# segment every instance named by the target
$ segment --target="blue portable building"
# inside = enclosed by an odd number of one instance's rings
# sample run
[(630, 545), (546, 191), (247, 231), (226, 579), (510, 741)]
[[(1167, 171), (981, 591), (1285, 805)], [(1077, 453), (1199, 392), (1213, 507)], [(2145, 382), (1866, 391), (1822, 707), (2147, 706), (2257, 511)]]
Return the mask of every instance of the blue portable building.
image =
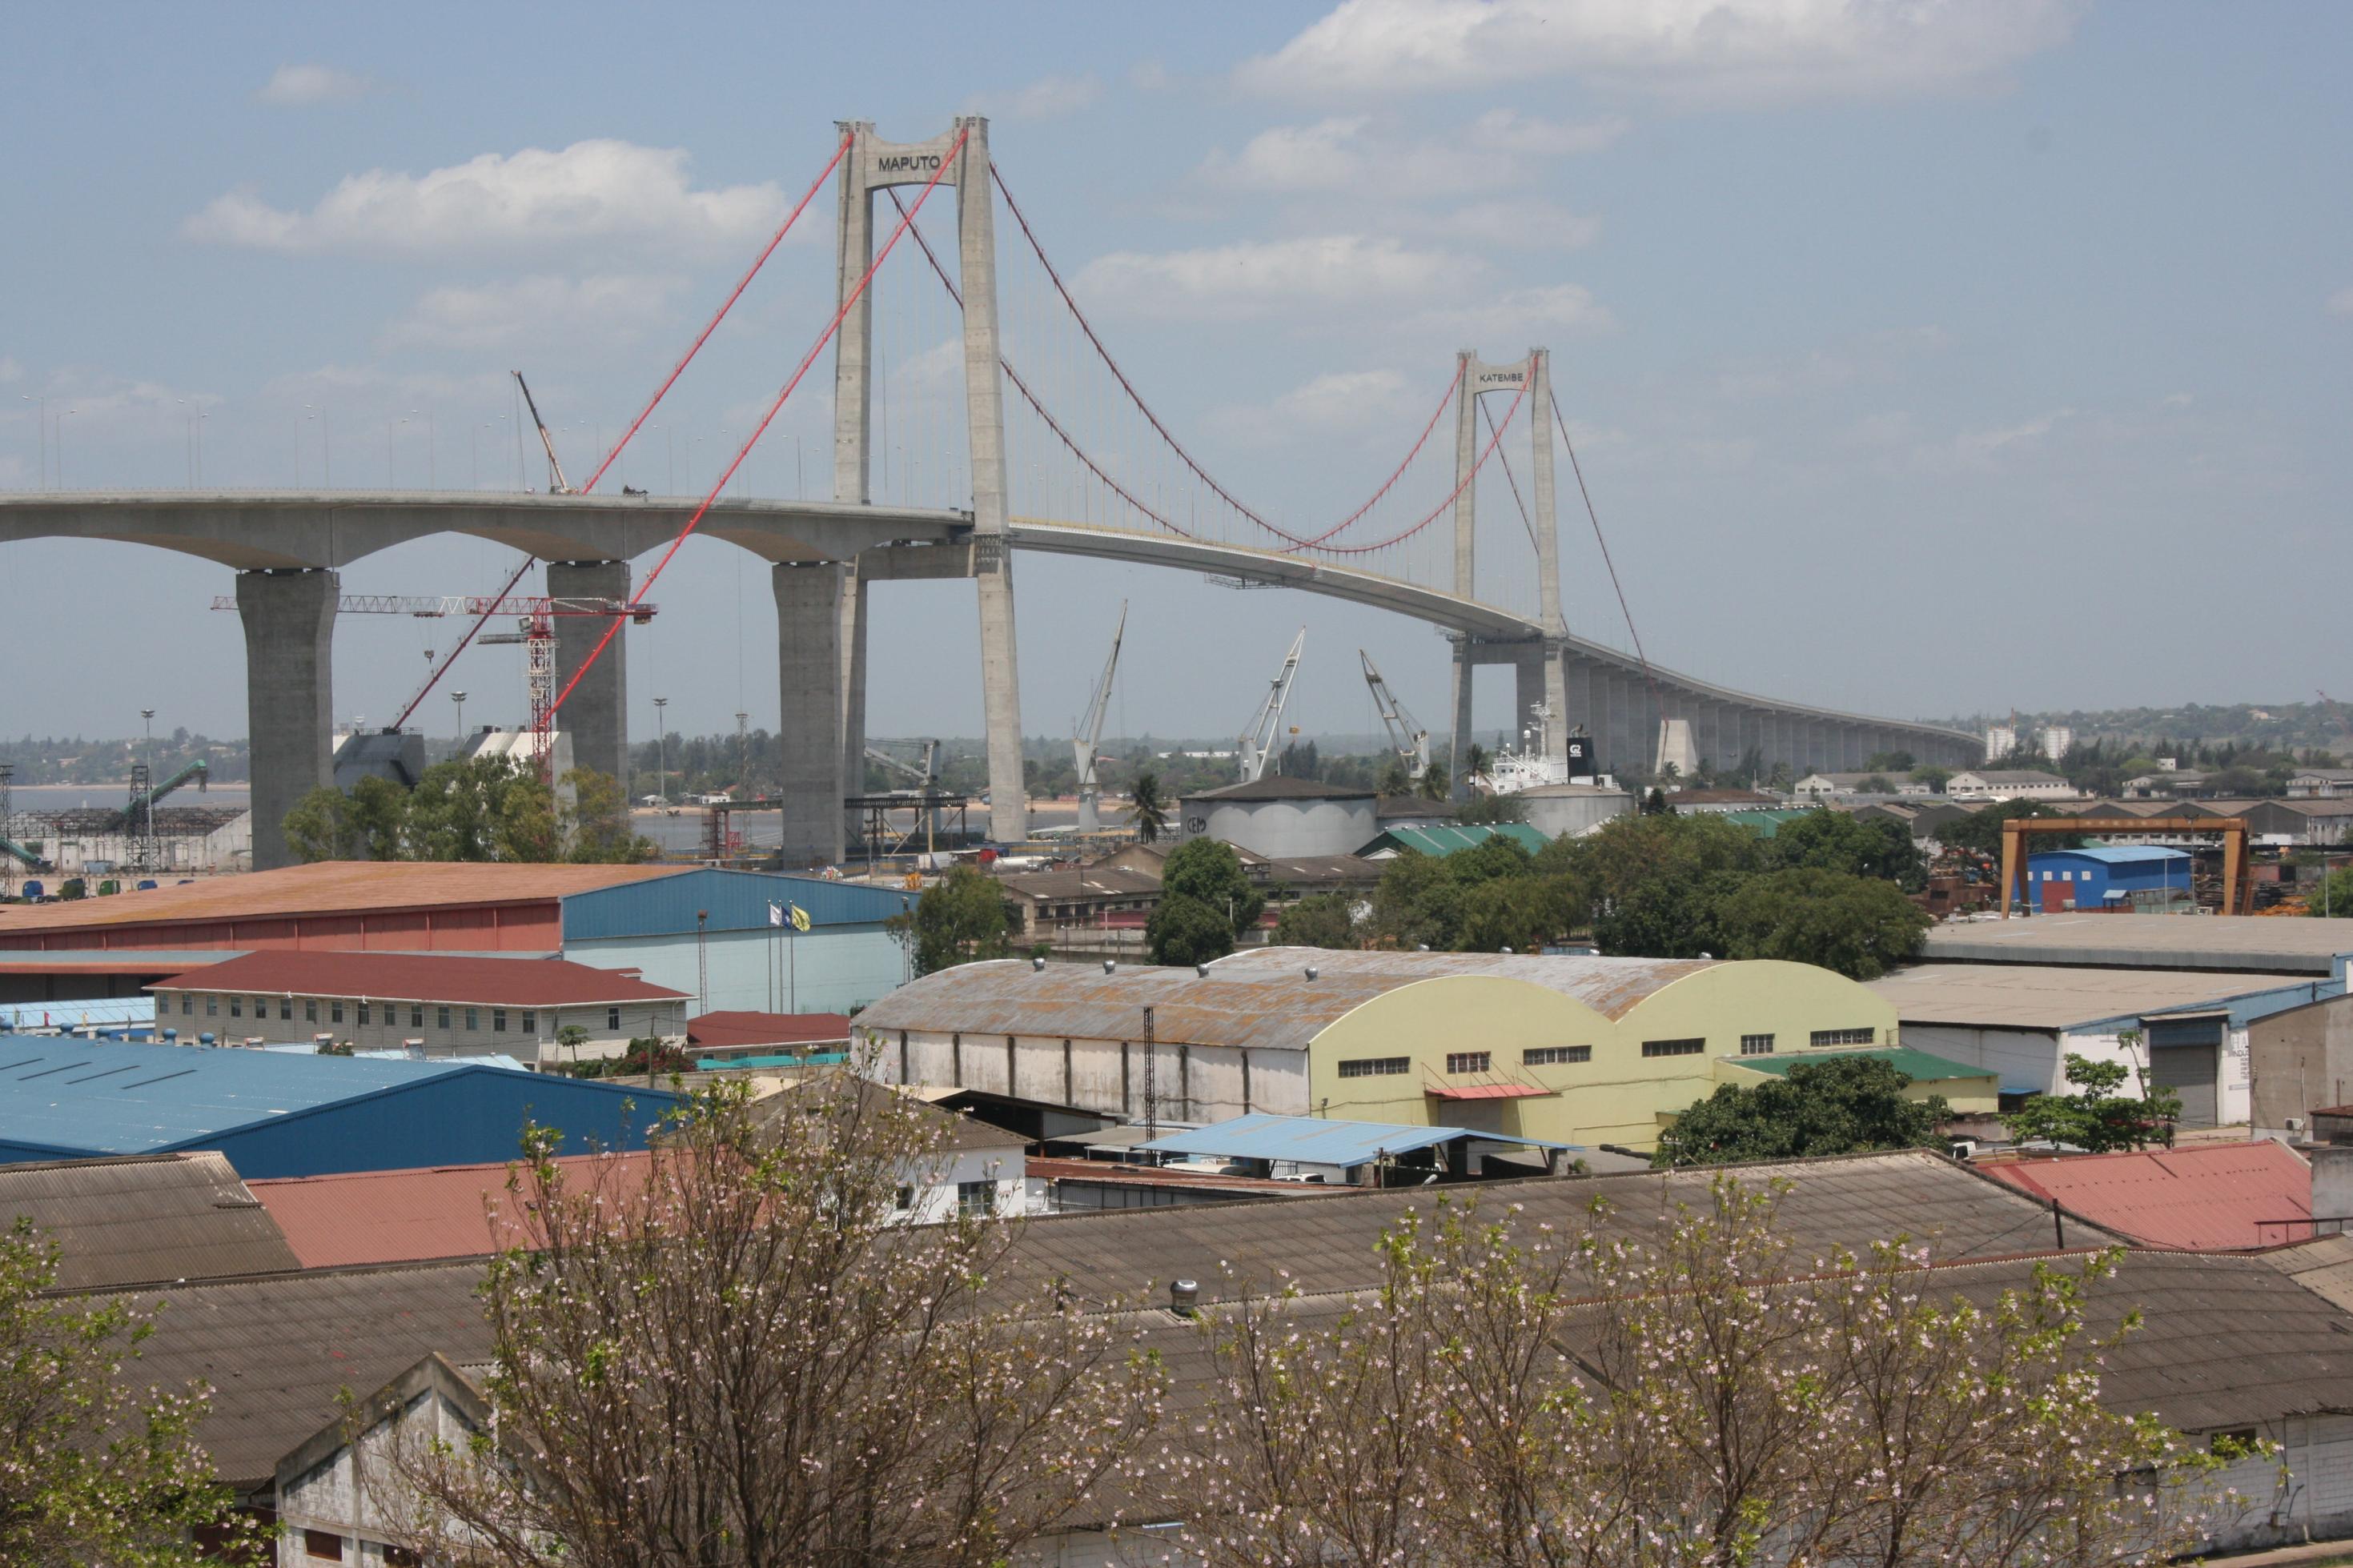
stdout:
[[(563, 956), (604, 968), (638, 971), (645, 980), (697, 997), (691, 1011), (824, 1012), (846, 1014), (878, 1000), (911, 978), (907, 951), (884, 926), (889, 918), (912, 909), (916, 893), (803, 876), (705, 868), (568, 895), (562, 901)], [(809, 930), (800, 931), (789, 919), (794, 908), (807, 914)]]
[(248, 1179), (502, 1162), (516, 1157), (526, 1124), (559, 1129), (566, 1152), (645, 1147), (647, 1132), (679, 1099), (666, 1090), (523, 1071), (475, 1058), (432, 1061), (311, 1056), (228, 1047), (147, 1044), (50, 1037), (0, 1036), (0, 1163), (215, 1149)]
[(2137, 895), (2163, 899), (2168, 893), (2186, 898), (2190, 891), (2192, 858), (2186, 850), (2153, 846), (2061, 849), (2031, 854), (2028, 863), (2031, 900), (2039, 908), (2067, 901), (2076, 910), (2095, 910), (2130, 904)]

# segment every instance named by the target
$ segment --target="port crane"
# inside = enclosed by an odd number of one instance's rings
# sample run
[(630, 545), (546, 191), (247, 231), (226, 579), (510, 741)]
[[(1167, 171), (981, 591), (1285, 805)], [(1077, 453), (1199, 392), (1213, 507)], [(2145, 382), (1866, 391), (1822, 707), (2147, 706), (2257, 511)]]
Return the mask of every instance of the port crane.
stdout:
[(1419, 725), (1389, 687), (1366, 651), (1359, 649), (1365, 679), (1394, 753), (1406, 765), (1409, 779), (1418, 783), (1426, 776), (1430, 763), (1430, 736), (1427, 730)]
[(517, 384), (541, 439), (547, 458), (550, 476), (548, 491), (554, 494), (576, 494), (565, 477), (549, 430), (536, 410), (535, 402), (521, 372), (517, 370), (511, 373)]
[(1282, 665), (1251, 722), (1240, 736), (1240, 783), (1257, 783), (1263, 775), (1280, 733), (1282, 718), (1302, 655), (1307, 629), (1302, 628), (1290, 647)]
[(1100, 786), (1097, 770), (1098, 750), (1111, 697), (1124, 634), (1127, 605), (1123, 603), (1107, 661), (1089, 700), (1087, 714), (1072, 742), (1077, 775), (1078, 810), (1077, 829), (1082, 833), (1092, 833), (1100, 828)]

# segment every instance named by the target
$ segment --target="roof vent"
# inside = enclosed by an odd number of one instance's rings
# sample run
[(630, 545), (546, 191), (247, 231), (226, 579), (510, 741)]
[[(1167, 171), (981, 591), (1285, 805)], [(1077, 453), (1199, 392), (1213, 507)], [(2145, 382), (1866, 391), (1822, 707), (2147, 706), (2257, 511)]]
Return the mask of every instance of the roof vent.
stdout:
[(1506, 944), (1500, 947), (1500, 953), (1504, 955), (1510, 955), (1514, 953), (1514, 950), (1512, 946)]
[(1209, 966), (1208, 963), (1204, 962), (1196, 963), (1197, 977), (1206, 978), (1209, 972)]
[(1177, 1279), (1171, 1281), (1169, 1291), (1171, 1312), (1181, 1318), (1193, 1319), (1198, 1313), (1198, 1285), (1192, 1279)]
[(1430, 952), (1430, 948), (1429, 944), (1425, 942), (1418, 944), (1417, 949), (1418, 952)]
[(1033, 973), (1042, 973), (1045, 969), (1047, 961), (1043, 956), (1033, 956), (1032, 961)]
[(1304, 977), (1311, 982), (1318, 978), (1319, 971), (1316, 966), (1310, 965), (1304, 968)]
[(1107, 976), (1115, 973), (1116, 965), (1115, 960), (1106, 959), (1103, 961), (1103, 971)]
[(1702, 961), (1712, 960), (1712, 953), (1705, 952), (1702, 952), (1698, 956)]

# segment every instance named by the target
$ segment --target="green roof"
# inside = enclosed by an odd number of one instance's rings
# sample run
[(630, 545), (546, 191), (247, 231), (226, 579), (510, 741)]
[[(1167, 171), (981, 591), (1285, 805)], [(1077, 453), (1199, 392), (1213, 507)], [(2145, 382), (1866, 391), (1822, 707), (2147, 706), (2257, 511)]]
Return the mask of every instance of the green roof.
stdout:
[(1839, 1051), (1807, 1050), (1780, 1054), (1725, 1058), (1736, 1065), (1776, 1075), (1785, 1075), (1795, 1065), (1835, 1059), (1868, 1058), (1887, 1061), (1916, 1082), (1996, 1077), (1994, 1069), (1963, 1064), (1906, 1047)]
[(1493, 825), (1412, 826), (1391, 827), (1358, 853), (1368, 854), (1386, 849), (1409, 849), (1436, 857), (1444, 857), (1475, 846), (1499, 835), (1513, 839), (1533, 854), (1543, 849), (1549, 841), (1538, 829), (1520, 822)]
[(1716, 814), (1724, 820), (1754, 830), (1761, 838), (1774, 838), (1782, 824), (1811, 816), (1810, 809), (1759, 809)]

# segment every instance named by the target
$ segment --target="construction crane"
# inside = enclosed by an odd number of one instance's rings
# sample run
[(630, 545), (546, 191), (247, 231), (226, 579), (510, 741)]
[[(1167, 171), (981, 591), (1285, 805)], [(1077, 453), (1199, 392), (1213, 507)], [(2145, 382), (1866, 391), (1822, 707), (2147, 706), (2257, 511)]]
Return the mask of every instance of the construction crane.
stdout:
[[(934, 852), (942, 826), (941, 793), (938, 786), (937, 756), (941, 742), (936, 738), (922, 740), (923, 760), (920, 768), (906, 760), (870, 745), (864, 748), (864, 757), (915, 782), (924, 801), (925, 846), (927, 852)], [(879, 826), (885, 818), (878, 812), (872, 819)]]
[[(396, 615), (426, 619), (467, 615), (480, 623), (503, 615), (514, 617), (518, 628), (512, 633), (483, 636), (474, 639), (485, 643), (522, 645), (526, 650), (526, 685), (533, 734), (545, 734), (555, 700), (554, 618), (581, 616), (607, 618), (625, 617), (637, 626), (648, 623), (658, 611), (654, 604), (598, 597), (553, 597), (542, 595), (448, 596), (351, 595), (338, 598), (338, 614)], [(446, 661), (430, 674), (423, 689), (402, 709), (400, 718), (383, 731), (395, 734), (447, 667)], [(235, 611), (238, 607), (234, 595), (219, 595), (213, 602), (213, 609)], [(548, 765), (543, 754), (539, 760), (543, 770)]]
[(1262, 777), (1279, 735), (1282, 714), (1303, 652), (1306, 630), (1303, 626), (1295, 637), (1254, 719), (1240, 736), (1240, 783), (1256, 783)]
[(536, 410), (535, 403), (521, 371), (511, 372), (517, 383), (541, 439), (547, 457), (550, 473), (549, 491), (554, 494), (571, 494), (575, 492), (564, 475), (549, 430)]
[(1124, 600), (1107, 660), (1089, 702), (1086, 717), (1073, 739), (1079, 804), (1077, 827), (1082, 834), (1099, 830), (1100, 788), (1097, 771), (1098, 747), (1111, 697), (1123, 638), (1127, 605)]
[(1429, 732), (1416, 722), (1400, 700), (1393, 693), (1367, 654), (1359, 648), (1365, 679), (1394, 752), (1407, 767), (1409, 779), (1419, 782), (1428, 773), (1430, 758)]

